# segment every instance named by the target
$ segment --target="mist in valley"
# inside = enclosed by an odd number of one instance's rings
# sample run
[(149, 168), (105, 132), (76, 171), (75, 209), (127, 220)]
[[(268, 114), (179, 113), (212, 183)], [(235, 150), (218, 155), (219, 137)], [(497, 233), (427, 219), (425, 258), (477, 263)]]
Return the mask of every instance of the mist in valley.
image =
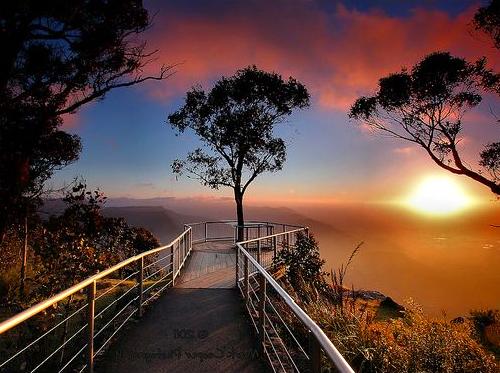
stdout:
[[(445, 313), (448, 318), (466, 314), (470, 309), (489, 308), (500, 308), (500, 274), (496, 269), (500, 264), (500, 229), (490, 226), (498, 222), (500, 215), (500, 205), (493, 203), (459, 214), (442, 217), (424, 218), (420, 215), (400, 206), (391, 204), (299, 204), (288, 207), (247, 205), (245, 219), (308, 225), (319, 241), (322, 255), (326, 262), (324, 268), (328, 272), (346, 262), (349, 256), (358, 243), (365, 242), (348, 271), (347, 284), (357, 289), (377, 290), (401, 302), (411, 298), (421, 305), (427, 313), (437, 315)], [(110, 216), (123, 216), (133, 225), (146, 227), (158, 236), (163, 243), (167, 243), (181, 231), (183, 224), (196, 221), (230, 219), (234, 217), (234, 202), (230, 199), (202, 199), (155, 198), (151, 199), (110, 199), (104, 213)]]

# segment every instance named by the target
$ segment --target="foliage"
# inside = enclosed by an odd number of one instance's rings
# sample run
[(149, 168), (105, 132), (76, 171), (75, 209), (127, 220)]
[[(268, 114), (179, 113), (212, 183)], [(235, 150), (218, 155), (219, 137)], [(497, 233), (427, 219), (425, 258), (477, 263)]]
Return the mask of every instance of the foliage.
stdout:
[(178, 175), (187, 172), (189, 176), (196, 178), (204, 185), (214, 189), (223, 186), (233, 188), (237, 209), (238, 224), (243, 226), (243, 196), (250, 183), (259, 175), (265, 172), (275, 172), (281, 170), (286, 158), (286, 145), (282, 138), (275, 137), (273, 132), (276, 125), (282, 122), (296, 109), (306, 108), (309, 104), (309, 94), (303, 85), (291, 77), (286, 82), (279, 74), (262, 71), (253, 66), (240, 70), (232, 77), (224, 77), (215, 83), (214, 87), (207, 93), (200, 88), (194, 88), (187, 93), (183, 107), (168, 116), (171, 126), (181, 133), (188, 129), (192, 129), (205, 146), (190, 152), (185, 160), (175, 160), (172, 165), (173, 172)]
[(44, 183), (54, 171), (75, 161), (81, 149), (80, 139), (61, 130), (62, 115), (73, 113), (85, 104), (104, 97), (106, 93), (115, 88), (133, 85), (151, 79), (161, 80), (167, 77), (170, 67), (162, 67), (157, 76), (143, 76), (143, 68), (154, 56), (154, 52), (148, 52), (145, 44), (139, 37), (151, 23), (148, 14), (139, 0), (77, 0), (69, 2), (53, 0), (42, 1), (30, 0), (22, 0), (13, 2), (0, 2), (0, 42), (2, 49), (0, 66), (0, 240), (9, 224), (25, 212), (24, 204), (39, 195)]
[[(306, 245), (307, 237), (303, 236), (298, 243), (296, 248), (302, 252), (292, 255), (287, 247), (282, 260), (293, 263), (294, 273), (293, 277), (289, 275), (281, 279), (281, 283), (302, 309), (312, 318), (331, 340), (339, 351), (357, 372), (450, 372), (471, 372), (492, 373), (497, 371), (498, 364), (493, 356), (479, 342), (475, 324), (490, 325), (498, 319), (498, 311), (482, 311), (472, 312), (472, 319), (463, 319), (459, 322), (426, 316), (420, 307), (410, 300), (402, 307), (397, 305), (400, 310), (395, 317), (381, 319), (377, 317), (378, 307), (368, 302), (357, 299), (356, 292), (352, 291), (349, 297), (345, 296), (343, 283), (348, 268), (359, 249), (362, 243), (356, 247), (346, 264), (332, 272), (331, 283), (321, 270), (317, 242), (313, 239)], [(277, 297), (274, 301), (282, 318), (297, 334), (297, 340), (307, 342), (308, 332), (287, 307)], [(310, 265), (313, 276), (301, 276)], [(322, 360), (328, 367), (328, 361)]]
[(494, 46), (498, 49), (500, 49), (500, 0), (492, 0), (487, 6), (479, 8), (475, 15), (474, 14), (473, 24), (476, 30), (481, 30), (490, 36), (494, 42)]
[(492, 143), (486, 145), (484, 150), (480, 154), (480, 166), (484, 167), (488, 171), (492, 177), (495, 182), (500, 183), (500, 142), (496, 142)]
[(288, 280), (294, 288), (300, 288), (298, 285), (302, 280), (315, 286), (321, 286), (323, 283), (323, 277), (326, 273), (322, 271), (322, 267), (325, 262), (320, 256), (318, 243), (312, 234), (306, 234), (298, 232), (295, 245), (285, 245), (278, 253), (274, 259), (274, 263), (285, 267), (285, 273)]
[(494, 73), (486, 68), (486, 62), (484, 58), (472, 64), (461, 58), (454, 57), (446, 52), (437, 52), (426, 56), (409, 71), (405, 69), (380, 79), (377, 93), (373, 97), (359, 97), (351, 107), (349, 117), (363, 121), (374, 131), (417, 144), (425, 150), (434, 162), (442, 168), (458, 175), (464, 175), (488, 187), (495, 194), (500, 195), (500, 185), (497, 177), (499, 170), (497, 160), (499, 156), (497, 144), (490, 144), (482, 155), (481, 165), (492, 175), (488, 179), (481, 170), (473, 170), (462, 158), (458, 148), (461, 138), (463, 116), (468, 110), (477, 106), (481, 102), (483, 93), (487, 90), (500, 93), (500, 75)]
[(334, 270), (332, 269), (330, 273), (331, 278), (332, 292), (337, 303), (343, 309), (345, 293), (344, 281), (348, 270), (355, 256), (356, 256), (364, 242), (360, 242), (355, 248), (350, 255), (346, 264), (342, 263), (338, 269)]
[(67, 204), (65, 211), (60, 216), (52, 216), (45, 224), (45, 234), (36, 244), (35, 249), (36, 253), (41, 259), (39, 270), (38, 295), (43, 298), (54, 294), (90, 276), (140, 252), (159, 246), (158, 240), (149, 232), (142, 228), (132, 228), (128, 226), (124, 219), (103, 217), (101, 210), (107, 198), (99, 191), (88, 191), (86, 185), (80, 182), (74, 186), (64, 199)]
[(495, 310), (489, 309), (487, 310), (472, 310), (470, 313), (471, 317), (475, 324), (478, 328), (482, 329), (495, 323), (500, 323), (500, 310)]
[[(465, 320), (460, 324), (440, 318), (433, 318), (425, 315), (419, 306), (410, 301), (405, 306), (403, 316), (383, 321), (377, 320), (374, 312), (354, 299), (344, 298), (342, 306), (328, 297), (320, 296), (307, 284), (301, 289), (294, 288), (291, 293), (296, 301), (328, 336), (339, 351), (357, 372), (470, 372), (492, 373), (497, 371), (498, 365), (493, 355), (484, 349), (477, 339), (473, 321)], [(280, 307), (281, 316), (293, 325), (294, 330), (304, 333), (298, 339), (307, 340), (307, 330), (302, 330), (293, 316), (288, 314), (290, 311), (288, 307)], [(314, 297), (316, 301), (308, 301)]]

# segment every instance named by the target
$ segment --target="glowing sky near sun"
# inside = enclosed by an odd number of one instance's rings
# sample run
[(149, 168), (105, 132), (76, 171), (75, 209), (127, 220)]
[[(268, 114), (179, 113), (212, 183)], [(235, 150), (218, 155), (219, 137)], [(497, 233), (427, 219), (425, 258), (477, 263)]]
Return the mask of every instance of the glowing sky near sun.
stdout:
[[(288, 201), (316, 202), (343, 201), (386, 201), (406, 196), (427, 174), (442, 174), (419, 149), (407, 143), (372, 136), (348, 121), (346, 111), (356, 97), (373, 91), (379, 77), (413, 64), (426, 54), (436, 50), (448, 50), (454, 54), (471, 59), (486, 55), (492, 68), (500, 69), (499, 55), (484, 36), (471, 32), (470, 20), (479, 3), (475, 1), (385, 1), (256, 0), (240, 1), (214, 0), (213, 1), (146, 1), (145, 5), (155, 17), (153, 27), (144, 35), (152, 49), (159, 49), (158, 59), (145, 72), (157, 71), (161, 63), (180, 63), (174, 76), (162, 83), (152, 82), (142, 86), (111, 92), (104, 101), (93, 104), (75, 116), (65, 118), (66, 129), (82, 136), (84, 148), (80, 161), (57, 174), (54, 183), (61, 183), (79, 174), (111, 196), (149, 197), (160, 196), (231, 196), (229, 191), (213, 192), (188, 179), (176, 181), (168, 165), (198, 144), (192, 135), (177, 137), (165, 122), (167, 114), (178, 108), (187, 89), (198, 83), (207, 89), (217, 79), (250, 64), (296, 77), (309, 88), (312, 98), (311, 108), (295, 115), (278, 130), (288, 143), (288, 159), (283, 172), (264, 176), (251, 187), (247, 196), (249, 201), (284, 203)], [(462, 144), (470, 164), (475, 164), (481, 144), (499, 137), (500, 131), (493, 123), (488, 107), (496, 103), (488, 98), (480, 108), (464, 119), (466, 130)], [(479, 199), (490, 200), (492, 195), (484, 188), (457, 176), (450, 176), (456, 184)]]

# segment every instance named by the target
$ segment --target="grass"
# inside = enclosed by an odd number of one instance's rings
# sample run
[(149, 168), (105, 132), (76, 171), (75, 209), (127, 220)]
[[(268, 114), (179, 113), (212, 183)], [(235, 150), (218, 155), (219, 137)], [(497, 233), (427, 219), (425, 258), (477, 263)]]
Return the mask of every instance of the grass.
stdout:
[[(498, 326), (500, 317), (497, 311), (474, 311), (471, 317), (453, 321), (426, 315), (418, 305), (409, 301), (402, 307), (389, 298), (378, 301), (368, 301), (356, 298), (354, 290), (350, 291), (344, 287), (344, 280), (348, 269), (361, 245), (353, 251), (347, 263), (327, 276), (319, 268), (311, 278), (299, 273), (276, 269), (281, 275), (279, 281), (302, 309), (320, 326), (340, 352), (357, 372), (376, 372), (397, 373), (402, 372), (489, 373), (500, 372), (500, 367), (494, 353), (500, 339)], [(286, 305), (280, 304), (280, 313), (299, 335), (298, 340), (307, 341), (307, 332)], [(324, 355), (325, 369), (334, 369)], [(305, 243), (312, 250), (319, 250), (318, 246)], [(307, 263), (301, 263), (301, 267), (307, 267)], [(298, 245), (303, 243), (299, 240)]]

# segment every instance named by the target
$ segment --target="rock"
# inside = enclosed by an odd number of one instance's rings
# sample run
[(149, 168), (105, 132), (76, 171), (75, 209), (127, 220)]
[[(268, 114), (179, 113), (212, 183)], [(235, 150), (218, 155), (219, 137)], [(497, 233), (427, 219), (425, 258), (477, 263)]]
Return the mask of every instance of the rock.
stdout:
[(398, 312), (404, 311), (405, 309), (404, 307), (396, 302), (391, 298), (390, 297), (386, 297), (381, 301), (380, 306), (381, 307), (383, 307), (389, 310), (392, 310)]

